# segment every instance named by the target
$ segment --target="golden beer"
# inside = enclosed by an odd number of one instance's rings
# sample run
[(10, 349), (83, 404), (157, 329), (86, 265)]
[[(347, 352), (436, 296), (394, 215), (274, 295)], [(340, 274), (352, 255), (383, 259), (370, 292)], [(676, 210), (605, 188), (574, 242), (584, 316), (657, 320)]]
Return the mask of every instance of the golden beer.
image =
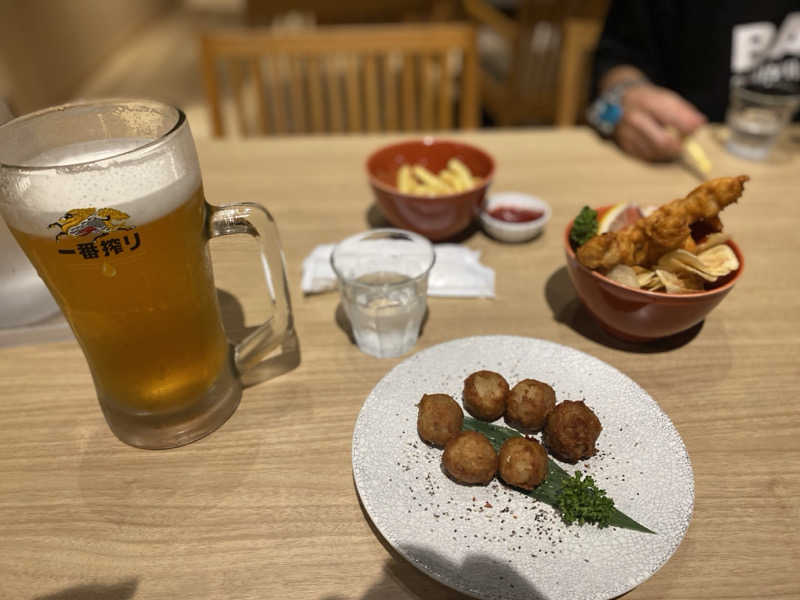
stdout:
[(86, 355), (101, 400), (125, 412), (166, 413), (183, 410), (203, 395), (213, 384), (227, 364), (229, 349), (220, 321), (219, 311), (206, 244), (205, 221), (206, 206), (201, 188), (197, 189), (187, 200), (166, 215), (144, 224), (117, 230), (95, 238), (93, 234), (77, 237), (62, 235), (56, 240), (57, 227), (47, 238), (10, 228), (59, 303)]
[[(184, 113), (173, 107), (151, 100), (97, 100), (54, 107), (27, 115), (0, 126), (0, 215), (58, 302), (86, 356), (103, 414), (112, 431), (122, 441), (141, 448), (171, 448), (197, 440), (219, 427), (234, 413), (242, 395), (243, 383), (253, 384), (282, 373), (299, 364), (299, 349), (294, 331), (283, 257), (274, 220), (262, 206), (247, 203), (213, 206), (205, 202), (194, 143)], [(207, 245), (210, 238), (232, 234), (250, 235), (257, 240), (271, 306), (270, 317), (233, 348), (223, 330)], [(60, 373), (60, 365), (54, 364), (50, 376)]]

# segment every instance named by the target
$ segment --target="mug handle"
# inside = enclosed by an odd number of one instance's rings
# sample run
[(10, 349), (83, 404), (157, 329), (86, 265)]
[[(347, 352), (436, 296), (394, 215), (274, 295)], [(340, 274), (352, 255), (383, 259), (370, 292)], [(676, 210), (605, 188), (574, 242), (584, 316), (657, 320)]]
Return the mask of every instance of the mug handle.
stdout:
[[(248, 386), (278, 375), (297, 366), (300, 361), (299, 345), (294, 329), (286, 272), (284, 255), (281, 248), (277, 226), (271, 214), (263, 207), (254, 203), (237, 203), (223, 206), (208, 205), (207, 234), (209, 239), (232, 234), (246, 234), (260, 241), (260, 252), (267, 286), (272, 303), (270, 317), (234, 347), (234, 361), (244, 386)], [(283, 349), (279, 355), (267, 358), (279, 345)]]

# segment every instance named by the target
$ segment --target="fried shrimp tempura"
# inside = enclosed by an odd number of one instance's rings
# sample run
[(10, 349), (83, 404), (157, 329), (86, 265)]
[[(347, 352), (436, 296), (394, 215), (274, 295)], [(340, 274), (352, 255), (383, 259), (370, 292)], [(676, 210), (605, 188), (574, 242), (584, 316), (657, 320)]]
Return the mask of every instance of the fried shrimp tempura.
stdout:
[(690, 225), (700, 221), (707, 221), (715, 229), (721, 228), (717, 214), (728, 205), (738, 200), (749, 177), (742, 175), (735, 177), (727, 177), (710, 180), (695, 188), (684, 198), (674, 200), (660, 207), (650, 215), (616, 232), (609, 232), (593, 237), (577, 249), (577, 258), (584, 265), (592, 269), (609, 269), (618, 264), (650, 266), (666, 253), (681, 247), (691, 251), (694, 243), (690, 234)]

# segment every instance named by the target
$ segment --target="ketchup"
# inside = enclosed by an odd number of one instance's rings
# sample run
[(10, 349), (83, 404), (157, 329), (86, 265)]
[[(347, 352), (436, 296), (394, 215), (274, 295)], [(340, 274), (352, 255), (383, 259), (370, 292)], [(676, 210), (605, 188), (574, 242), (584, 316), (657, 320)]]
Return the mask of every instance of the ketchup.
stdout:
[(533, 209), (522, 208), (511, 206), (503, 206), (501, 205), (490, 210), (489, 213), (492, 217), (506, 222), (517, 223), (528, 222), (536, 220), (543, 216), (544, 212)]

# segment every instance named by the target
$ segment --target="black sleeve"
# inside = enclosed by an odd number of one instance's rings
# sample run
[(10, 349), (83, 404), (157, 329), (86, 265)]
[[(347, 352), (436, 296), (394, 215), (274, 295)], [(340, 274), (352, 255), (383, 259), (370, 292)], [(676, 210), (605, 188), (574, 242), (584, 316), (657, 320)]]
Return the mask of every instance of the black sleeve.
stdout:
[(612, 0), (602, 33), (595, 51), (592, 72), (592, 97), (596, 97), (599, 80), (612, 68), (619, 65), (631, 65), (643, 71), (649, 79), (658, 82), (663, 79), (663, 56), (659, 56), (660, 42), (665, 34), (664, 28), (670, 24), (668, 1), (664, 2), (653, 0)]

